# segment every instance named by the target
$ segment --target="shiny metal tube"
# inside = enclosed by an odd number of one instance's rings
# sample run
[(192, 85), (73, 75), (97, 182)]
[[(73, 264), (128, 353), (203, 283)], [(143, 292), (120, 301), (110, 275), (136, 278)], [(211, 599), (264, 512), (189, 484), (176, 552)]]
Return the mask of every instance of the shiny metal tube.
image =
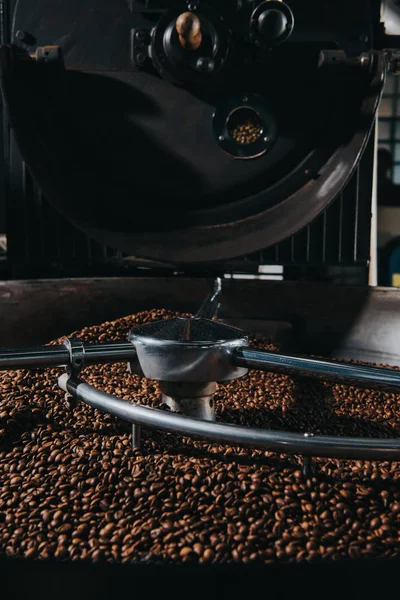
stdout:
[(56, 345), (58, 346), (29, 348), (24, 348), (0, 350), (0, 370), (10, 370), (28, 368), (55, 367), (67, 365), (69, 361), (69, 353), (67, 349), (64, 345)]
[(386, 391), (400, 391), (400, 371), (390, 369), (371, 366), (337, 362), (332, 360), (311, 358), (292, 355), (287, 355), (243, 347), (234, 350), (232, 354), (234, 365), (271, 372), (283, 373), (288, 375), (314, 377), (328, 381), (372, 389), (378, 389)]
[[(62, 345), (54, 345), (34, 348), (0, 349), (0, 370), (13, 370), (27, 368), (60, 367), (69, 365), (70, 357), (69, 352), (66, 346)], [(85, 364), (107, 363), (128, 361), (134, 359), (136, 352), (134, 346), (129, 342), (116, 342), (92, 345), (84, 343)]]
[(376, 439), (318, 436), (280, 431), (271, 431), (195, 419), (141, 406), (100, 391), (78, 379), (69, 379), (66, 373), (59, 378), (59, 386), (72, 396), (99, 410), (136, 424), (151, 428), (207, 439), (218, 443), (255, 448), (287, 454), (300, 454), (305, 456), (373, 460), (400, 460), (400, 439)]
[(201, 306), (195, 316), (195, 318), (203, 318), (212, 319), (217, 316), (220, 301), (220, 297), (222, 288), (222, 283), (220, 278), (216, 278), (213, 285), (213, 289), (209, 296), (204, 300)]
[(92, 345), (88, 344), (84, 344), (85, 358), (85, 364), (91, 364), (108, 363), (123, 362), (133, 360), (136, 356), (136, 352), (135, 348), (131, 342), (111, 342), (109, 343), (98, 344)]

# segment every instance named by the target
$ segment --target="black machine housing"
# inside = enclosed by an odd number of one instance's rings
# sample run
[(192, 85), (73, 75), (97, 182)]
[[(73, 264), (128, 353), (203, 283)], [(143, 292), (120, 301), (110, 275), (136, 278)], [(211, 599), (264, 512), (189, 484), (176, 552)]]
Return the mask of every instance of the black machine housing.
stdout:
[[(340, 0), (234, 1), (98, 0), (9, 1), (2, 4), (0, 73), (3, 98), (1, 181), (8, 247), (6, 276), (15, 278), (131, 274), (138, 268), (177, 272), (253, 272), (262, 264), (278, 264), (293, 269), (293, 274), (326, 272), (326, 267), (359, 267), (366, 282), (369, 258), (374, 149), (374, 120), (385, 76), (382, 55), (373, 51), (384, 47), (379, 0)], [(238, 108), (253, 111), (262, 121), (261, 136), (253, 146), (244, 147), (229, 138), (229, 119)], [(181, 48), (174, 25), (178, 16), (186, 11), (199, 16), (203, 37), (201, 48), (193, 52)]]

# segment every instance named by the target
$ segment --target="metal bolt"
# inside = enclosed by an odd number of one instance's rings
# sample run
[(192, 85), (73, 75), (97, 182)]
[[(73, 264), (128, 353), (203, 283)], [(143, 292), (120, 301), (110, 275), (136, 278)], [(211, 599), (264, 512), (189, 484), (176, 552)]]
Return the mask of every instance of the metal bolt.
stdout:
[(146, 58), (144, 54), (142, 53), (138, 53), (136, 56), (136, 61), (141, 64), (145, 62)]
[(137, 49), (141, 49), (148, 44), (149, 44), (149, 33), (143, 30), (139, 30), (135, 33), (135, 37), (134, 44)]
[(21, 43), (26, 44), (24, 45), (34, 46), (36, 42), (34, 37), (30, 34), (27, 32), (20, 30), (18, 30), (15, 35), (16, 39)]
[(220, 135), (218, 138), (220, 142), (221, 140), (221, 142), (225, 140), (223, 139), (225, 139), (223, 135)]
[(360, 63), (362, 67), (367, 67), (370, 65), (371, 61), (371, 57), (369, 54), (365, 53), (362, 53), (360, 57)]
[(212, 73), (215, 67), (215, 63), (213, 59), (211, 58), (204, 57), (200, 57), (197, 61), (196, 63), (196, 67), (197, 71), (202, 72), (209, 74)]
[(198, 6), (196, 2), (189, 2), (188, 5), (188, 10), (191, 11), (195, 11), (197, 10)]
[(267, 135), (266, 137), (265, 135), (264, 140), (266, 142), (270, 141), (270, 139)]
[(248, 97), (243, 97), (242, 100), (242, 102), (248, 102)]
[(141, 41), (145, 41), (146, 37), (146, 35), (144, 31), (140, 30), (138, 30), (135, 34), (136, 39)]

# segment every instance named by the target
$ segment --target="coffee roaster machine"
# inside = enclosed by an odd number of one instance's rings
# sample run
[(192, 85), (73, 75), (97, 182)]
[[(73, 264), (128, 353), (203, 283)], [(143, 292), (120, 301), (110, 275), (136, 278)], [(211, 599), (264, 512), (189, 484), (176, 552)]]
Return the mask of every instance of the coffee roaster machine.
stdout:
[[(140, 426), (158, 428), (236, 444), (304, 455), (306, 473), (312, 456), (396, 460), (400, 455), (400, 441), (319, 437), (310, 432), (296, 434), (240, 428), (214, 421), (213, 398), (216, 382), (243, 376), (249, 368), (320, 377), (362, 386), (400, 390), (400, 375), (396, 369), (358, 365), (331, 359), (354, 359), (395, 366), (400, 365), (398, 291), (366, 287), (370, 259), (375, 120), (386, 76), (399, 71), (398, 37), (385, 35), (381, 1), (232, 0), (228, 2), (148, 0), (18, 1), (1, 2), (0, 84), (3, 99), (1, 181), (8, 247), (1, 283), (0, 369), (66, 366), (59, 384), (68, 394), (133, 423), (133, 444), (140, 445)], [(85, 364), (126, 361), (132, 372), (159, 381), (170, 412), (144, 408), (97, 391), (81, 381), (78, 375)], [(73, 338), (58, 346), (39, 345), (71, 329), (152, 307), (167, 307), (196, 315), (148, 325), (133, 330), (125, 343), (85, 345)], [(224, 277), (228, 274), (255, 273), (263, 263), (283, 265), (293, 274), (308, 273), (308, 281), (271, 282)], [(352, 287), (312, 282), (309, 273), (333, 267), (360, 268), (364, 285)], [(257, 331), (280, 341), (281, 353), (260, 351), (249, 346), (247, 335)]]

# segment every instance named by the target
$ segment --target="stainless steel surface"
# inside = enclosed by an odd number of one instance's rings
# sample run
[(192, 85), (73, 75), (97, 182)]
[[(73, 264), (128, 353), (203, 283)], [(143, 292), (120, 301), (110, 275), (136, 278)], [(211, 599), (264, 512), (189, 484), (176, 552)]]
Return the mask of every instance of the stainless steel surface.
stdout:
[[(27, 368), (61, 367), (70, 365), (70, 352), (66, 345), (55, 345), (51, 346), (32, 348), (0, 349), (0, 370), (9, 370)], [(85, 364), (92, 364), (129, 361), (134, 361), (136, 356), (135, 349), (130, 342), (116, 342), (95, 345), (83, 344)]]
[(59, 386), (73, 396), (95, 408), (123, 419), (146, 427), (198, 437), (233, 446), (242, 446), (289, 454), (300, 454), (304, 456), (312, 456), (353, 459), (400, 460), (400, 439), (376, 439), (318, 436), (309, 436), (299, 433), (263, 430), (195, 419), (137, 405), (97, 390), (91, 386), (77, 379), (68, 379), (68, 375), (64, 374), (59, 379)]
[(271, 372), (283, 373), (295, 376), (303, 376), (314, 377), (324, 380), (331, 380), (337, 383), (343, 383), (351, 385), (372, 388), (377, 388), (390, 391), (400, 391), (400, 371), (372, 366), (344, 363), (328, 360), (281, 354), (244, 347), (235, 349), (233, 353), (233, 361), (239, 366)]
[(231, 359), (231, 350), (243, 343), (248, 344), (247, 338), (241, 330), (216, 321), (210, 320), (217, 315), (220, 294), (222, 289), (221, 281), (218, 277), (214, 282), (213, 289), (203, 302), (195, 317), (182, 317), (150, 323), (137, 327), (130, 332), (128, 337), (136, 348), (136, 360), (128, 365), (130, 371), (146, 377), (160, 381), (163, 402), (174, 412), (180, 412), (187, 416), (211, 421), (215, 420), (215, 413), (213, 395), (216, 390), (216, 381), (223, 381), (243, 376), (248, 370), (235, 367)]
[(231, 351), (248, 343), (247, 336), (240, 330), (222, 323), (206, 319), (178, 317), (171, 319), (149, 323), (132, 329), (127, 338), (135, 345), (138, 360), (131, 367), (131, 371), (150, 379), (173, 382), (196, 382), (225, 381), (240, 377), (247, 373), (247, 369), (233, 364), (231, 358)]
[(213, 396), (217, 388), (216, 382), (202, 383), (162, 382), (160, 382), (160, 389), (162, 393), (162, 399), (165, 404), (168, 405), (173, 412), (179, 412), (190, 417), (212, 421), (215, 421), (215, 408)]

